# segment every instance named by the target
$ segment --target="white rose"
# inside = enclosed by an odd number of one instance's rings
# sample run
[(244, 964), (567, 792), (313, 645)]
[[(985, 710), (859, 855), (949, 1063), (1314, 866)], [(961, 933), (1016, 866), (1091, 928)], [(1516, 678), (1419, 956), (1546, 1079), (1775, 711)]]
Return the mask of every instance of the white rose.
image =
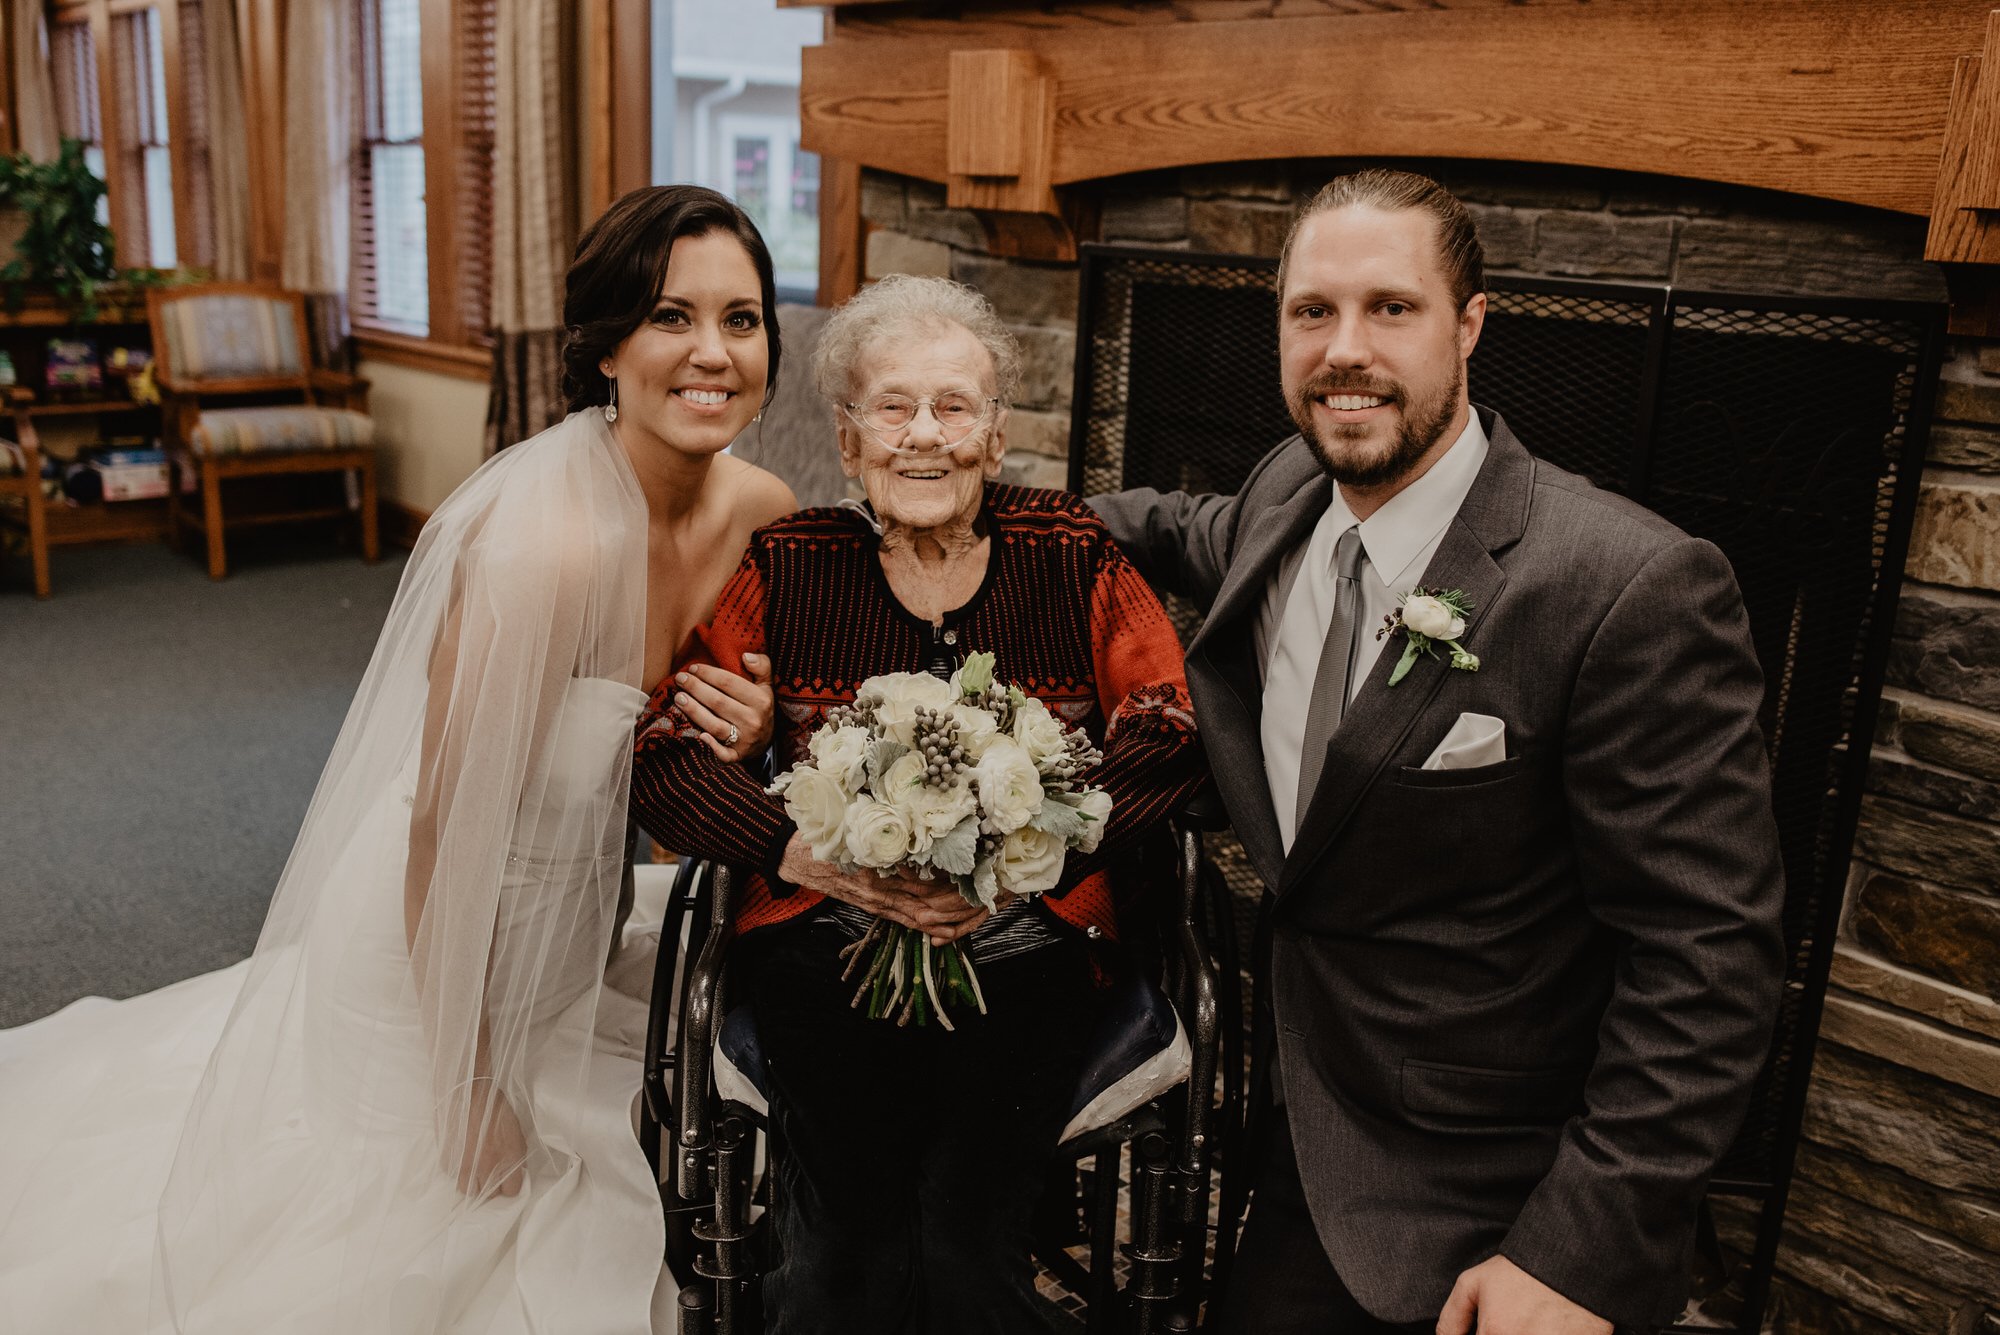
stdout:
[(848, 810), (844, 825), (844, 841), (849, 860), (861, 866), (884, 870), (898, 866), (907, 859), (911, 833), (910, 819), (895, 806), (875, 800), (863, 800)]
[(958, 726), (958, 743), (963, 749), (968, 759), (976, 763), (982, 758), (994, 739), (1000, 735), (997, 721), (989, 711), (976, 706), (959, 704), (952, 707), (951, 713)]
[(1022, 897), (1042, 893), (1053, 888), (1060, 880), (1066, 851), (1062, 842), (1043, 832), (1028, 826), (1009, 833), (994, 858), (996, 876), (1000, 887)]
[(849, 804), (849, 795), (838, 780), (810, 765), (801, 765), (790, 771), (790, 781), (784, 792), (786, 811), (812, 849), (813, 856), (822, 861), (832, 861), (842, 849), (844, 826)]
[(961, 783), (948, 788), (920, 787), (898, 803), (909, 816), (912, 825), (911, 854), (921, 858), (928, 854), (936, 840), (947, 835), (976, 810), (976, 800), (969, 787)]
[(1079, 838), (1076, 847), (1085, 854), (1095, 851), (1104, 837), (1107, 821), (1113, 805), (1110, 795), (1102, 789), (1092, 789), (1077, 795), (1073, 804), (1085, 815), (1090, 818)]
[(1012, 730), (1013, 739), (1021, 745), (1038, 768), (1043, 768), (1066, 751), (1067, 728), (1041, 701), (1031, 698), (1016, 709)]
[(1464, 631), (1464, 620), (1454, 615), (1442, 601), (1430, 595), (1412, 595), (1403, 602), (1402, 615), (1405, 626), (1432, 639), (1448, 641), (1458, 638)]
[(873, 703), (879, 732), (907, 746), (914, 745), (915, 712), (918, 708), (941, 709), (953, 704), (954, 698), (949, 683), (929, 674), (895, 673), (869, 679), (856, 701)]
[(849, 725), (836, 728), (822, 727), (809, 742), (809, 750), (816, 767), (839, 782), (850, 796), (858, 793), (865, 779), (866, 752), (870, 737), (867, 728)]
[(1041, 776), (1026, 751), (1012, 740), (1003, 737), (995, 739), (981, 759), (974, 773), (974, 783), (991, 832), (1005, 834), (1013, 832), (1025, 825), (1040, 808), (1043, 798)]
[(904, 807), (913, 792), (923, 785), (926, 775), (926, 763), (922, 755), (913, 750), (900, 755), (880, 777), (874, 786), (874, 795), (882, 801)]

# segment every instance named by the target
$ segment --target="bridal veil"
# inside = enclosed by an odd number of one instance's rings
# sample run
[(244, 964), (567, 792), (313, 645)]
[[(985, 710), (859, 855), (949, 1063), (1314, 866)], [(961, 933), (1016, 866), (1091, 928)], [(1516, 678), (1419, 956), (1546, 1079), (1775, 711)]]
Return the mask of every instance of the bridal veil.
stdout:
[(591, 1088), (593, 1024), (623, 867), (631, 721), (641, 700), (648, 516), (633, 470), (598, 412), (586, 411), (488, 461), (427, 522), (277, 889), (243, 985), (188, 1114), (160, 1208), (154, 1303), (176, 1331), (431, 1332), (463, 1321), (474, 1329), (498, 1260), (536, 1247), (550, 1199), (580, 1188), (579, 1119), (611, 1099), (625, 1122), (631, 1093)]

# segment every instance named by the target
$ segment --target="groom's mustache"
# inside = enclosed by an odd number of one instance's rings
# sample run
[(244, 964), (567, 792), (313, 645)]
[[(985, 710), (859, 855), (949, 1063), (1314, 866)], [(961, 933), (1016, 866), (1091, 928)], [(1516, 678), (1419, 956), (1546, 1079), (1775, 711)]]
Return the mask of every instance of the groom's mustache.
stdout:
[(1405, 401), (1403, 388), (1399, 383), (1388, 380), (1378, 380), (1361, 373), (1324, 372), (1303, 384), (1297, 392), (1297, 400), (1303, 406), (1328, 395), (1361, 395), (1377, 397), (1396, 403)]

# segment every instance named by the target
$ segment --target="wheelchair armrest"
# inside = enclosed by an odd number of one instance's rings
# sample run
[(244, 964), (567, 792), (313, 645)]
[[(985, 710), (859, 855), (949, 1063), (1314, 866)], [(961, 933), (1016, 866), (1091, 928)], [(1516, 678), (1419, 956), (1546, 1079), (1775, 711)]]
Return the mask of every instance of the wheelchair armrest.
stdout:
[(733, 933), (737, 878), (732, 868), (718, 865), (712, 871), (709, 926), (699, 954), (689, 970), (676, 1064), (676, 1109), (678, 1122), (673, 1177), (678, 1194), (685, 1200), (697, 1200), (709, 1191), (708, 1167), (712, 1159), (713, 1127), (710, 1115), (710, 1093), (714, 1039), (721, 1020), (721, 993), (725, 952)]
[(1216, 832), (1229, 828), (1230, 819), (1217, 789), (1211, 781), (1203, 784), (1182, 806), (1174, 815), (1173, 820), (1176, 825), (1206, 832)]

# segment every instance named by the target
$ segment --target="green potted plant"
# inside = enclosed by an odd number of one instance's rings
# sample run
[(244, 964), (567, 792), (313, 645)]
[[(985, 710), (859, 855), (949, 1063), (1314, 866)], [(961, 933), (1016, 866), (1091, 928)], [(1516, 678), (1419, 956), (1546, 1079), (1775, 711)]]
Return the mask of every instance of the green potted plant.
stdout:
[(8, 309), (18, 310), (29, 285), (47, 288), (83, 322), (95, 319), (102, 289), (115, 284), (147, 284), (162, 281), (156, 270), (118, 270), (112, 230), (97, 215), (106, 186), (85, 161), (83, 142), (65, 137), (57, 159), (40, 163), (23, 154), (0, 156), (0, 206), (18, 210), (20, 231), (13, 258), (0, 266), (0, 284), (5, 286)]

